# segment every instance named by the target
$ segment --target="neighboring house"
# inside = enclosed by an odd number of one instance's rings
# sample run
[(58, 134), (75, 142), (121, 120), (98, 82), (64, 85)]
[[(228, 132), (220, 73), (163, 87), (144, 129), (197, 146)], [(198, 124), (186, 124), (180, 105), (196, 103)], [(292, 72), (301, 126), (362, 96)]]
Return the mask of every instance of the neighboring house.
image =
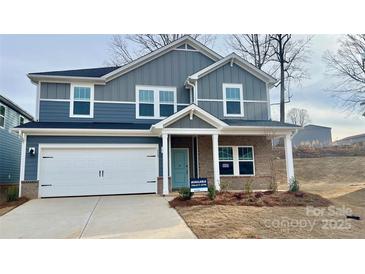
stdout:
[(334, 141), (334, 145), (343, 146), (347, 145), (360, 144), (365, 144), (365, 134), (360, 134), (358, 135), (350, 136), (336, 141), (335, 143)]
[(15, 183), (19, 182), (20, 175), (21, 143), (22, 145), (21, 137), (10, 129), (33, 120), (32, 116), (6, 97), (0, 95), (0, 185)]
[(206, 178), (219, 189), (221, 182), (229, 182), (232, 189), (242, 189), (244, 181), (251, 177), (256, 189), (267, 188), (273, 175), (271, 167), (272, 151), (271, 138), (275, 136), (285, 136), (287, 153), (288, 179), (294, 175), (290, 135), (298, 128), (294, 125), (272, 121), (270, 117), (269, 89), (275, 84), (275, 79), (234, 54), (222, 57), (189, 36), (185, 36), (180, 39), (121, 67), (111, 67), (35, 73), (27, 74), (32, 82), (37, 85), (37, 121), (20, 126), (14, 129), (24, 137), (22, 174), (21, 181), (23, 194), (44, 197), (137, 193), (152, 193), (167, 194), (172, 190), (188, 186), (190, 178)]
[[(292, 137), (292, 143), (295, 148), (303, 146), (312, 147), (323, 147), (332, 145), (332, 139), (331, 128), (322, 126), (309, 124), (298, 130)], [(279, 145), (279, 139), (274, 139), (274, 145)]]

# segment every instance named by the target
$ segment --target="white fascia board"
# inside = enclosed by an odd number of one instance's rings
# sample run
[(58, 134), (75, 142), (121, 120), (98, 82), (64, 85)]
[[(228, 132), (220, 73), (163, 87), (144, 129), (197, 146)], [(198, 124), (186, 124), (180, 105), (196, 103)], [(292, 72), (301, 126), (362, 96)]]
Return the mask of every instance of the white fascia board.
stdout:
[(12, 130), (16, 132), (20, 131), (29, 135), (54, 135), (58, 136), (59, 135), (66, 136), (70, 135), (75, 136), (75, 135), (86, 136), (144, 136), (159, 136), (154, 134), (149, 130), (131, 130), (109, 129), (57, 129), (35, 128), (16, 128)]
[(256, 67), (240, 57), (234, 53), (232, 53), (227, 56), (213, 64), (199, 71), (188, 77), (188, 79), (195, 80), (197, 80), (202, 77), (217, 69), (227, 63), (232, 61), (243, 69), (246, 70), (257, 77), (270, 85), (276, 84), (277, 80), (270, 75), (257, 68)]
[(125, 65), (120, 68), (109, 73), (101, 77), (107, 82), (136, 68), (155, 59), (164, 54), (172, 50), (179, 45), (187, 42), (191, 45), (197, 48), (201, 52), (206, 55), (213, 60), (216, 61), (222, 58), (220, 55), (189, 36), (184, 36), (179, 39), (171, 43), (152, 52), (137, 59), (128, 64)]
[(59, 76), (43, 75), (27, 74), (28, 78), (31, 79), (32, 82), (37, 83), (41, 81), (50, 82), (54, 82), (61, 83), (59, 82), (67, 83), (74, 82), (79, 81), (77, 82), (91, 83), (105, 85), (105, 80), (101, 78), (95, 77), (84, 77), (64, 76)]
[(205, 111), (194, 104), (192, 104), (178, 112), (159, 122), (151, 127), (153, 129), (161, 129), (177, 121), (181, 118), (187, 115), (193, 110), (194, 114), (203, 120), (216, 127), (223, 127), (228, 126), (227, 124)]

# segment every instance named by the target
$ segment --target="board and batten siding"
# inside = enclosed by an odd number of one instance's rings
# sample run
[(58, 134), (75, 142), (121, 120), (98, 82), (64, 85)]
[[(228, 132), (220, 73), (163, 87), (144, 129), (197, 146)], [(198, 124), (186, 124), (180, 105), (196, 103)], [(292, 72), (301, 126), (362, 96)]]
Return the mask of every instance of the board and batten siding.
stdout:
[(37, 179), (39, 144), (159, 144), (159, 175), (162, 176), (162, 159), (161, 148), (162, 142), (161, 138), (155, 137), (107, 137), (85, 136), (27, 136), (27, 147), (26, 151), (29, 151), (30, 146), (36, 148), (36, 154), (32, 156), (28, 153), (26, 153), (25, 169), (25, 180), (33, 181)]
[(221, 119), (228, 118), (223, 116), (223, 83), (242, 84), (243, 90), (243, 101), (259, 101), (261, 102), (244, 102), (244, 117), (239, 119), (258, 120), (267, 120), (269, 116), (268, 111), (266, 83), (256, 77), (247, 71), (235, 64), (227, 63), (221, 67), (204, 76), (198, 80), (198, 105), (207, 111)]
[[(15, 127), (19, 125), (20, 114), (11, 108), (5, 105), (0, 103), (1, 105), (5, 106), (5, 121), (4, 128), (0, 128), (0, 184), (9, 183), (16, 183), (19, 181), (20, 171), (21, 145), (21, 140), (17, 133), (10, 131)], [(24, 116), (25, 122), (29, 122), (28, 121)]]
[(190, 120), (190, 115), (186, 115), (179, 120), (172, 124), (167, 127), (170, 128), (214, 128), (213, 126), (201, 119), (195, 115)]
[(189, 90), (185, 88), (185, 82), (188, 76), (213, 63), (211, 59), (199, 52), (195, 51), (188, 51), (174, 50), (121, 76), (109, 82), (105, 85), (95, 85), (95, 100), (108, 101), (120, 101), (135, 102), (135, 89), (136, 85), (167, 86), (177, 87), (177, 103), (182, 103), (186, 104), (190, 103)]
[(41, 83), (40, 92), (40, 98), (47, 99), (70, 99), (70, 84), (66, 83)]

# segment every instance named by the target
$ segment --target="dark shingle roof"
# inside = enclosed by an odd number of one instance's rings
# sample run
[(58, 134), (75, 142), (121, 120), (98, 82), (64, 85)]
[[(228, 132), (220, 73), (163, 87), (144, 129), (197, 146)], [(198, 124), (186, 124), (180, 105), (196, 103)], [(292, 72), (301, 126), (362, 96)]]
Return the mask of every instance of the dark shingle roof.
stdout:
[(106, 67), (92, 68), (84, 69), (68, 70), (58, 71), (40, 72), (30, 73), (30, 75), (38, 75), (57, 76), (78, 77), (101, 77), (119, 68), (118, 66), (113, 66), (115, 67)]
[(26, 128), (28, 129), (32, 128), (51, 129), (138, 129), (136, 130), (150, 129), (151, 124), (136, 123), (104, 123), (84, 122), (31, 122), (24, 124), (17, 127), (22, 129)]
[(296, 127), (301, 128), (298, 126), (293, 124), (278, 122), (280, 121), (264, 120), (251, 120), (231, 119), (223, 119), (222, 121), (231, 126), (253, 126), (272, 127)]

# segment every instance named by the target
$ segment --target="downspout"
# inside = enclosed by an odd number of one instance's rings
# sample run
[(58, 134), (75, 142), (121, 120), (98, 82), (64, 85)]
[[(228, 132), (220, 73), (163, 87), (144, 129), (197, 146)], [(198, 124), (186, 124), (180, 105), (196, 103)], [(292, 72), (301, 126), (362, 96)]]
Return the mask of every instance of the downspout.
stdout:
[(190, 79), (188, 78), (185, 83), (186, 83), (187, 86), (188, 84), (190, 91), (191, 89), (193, 97), (192, 100), (193, 98), (192, 102), (197, 105), (197, 100), (196, 87), (194, 83), (190, 82)]

